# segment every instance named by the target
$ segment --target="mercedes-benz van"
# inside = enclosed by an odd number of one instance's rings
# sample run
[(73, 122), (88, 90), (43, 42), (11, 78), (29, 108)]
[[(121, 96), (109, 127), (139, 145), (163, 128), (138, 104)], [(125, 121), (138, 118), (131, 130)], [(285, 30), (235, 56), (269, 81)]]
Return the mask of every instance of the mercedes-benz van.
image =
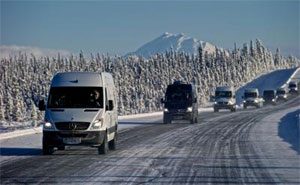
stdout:
[(195, 86), (192, 84), (183, 84), (185, 83), (178, 81), (176, 81), (172, 84), (168, 85), (165, 96), (165, 100), (161, 98), (161, 103), (164, 103), (164, 107), (163, 120), (165, 124), (167, 124), (172, 122), (172, 120), (189, 120), (191, 124), (196, 123), (198, 120), (198, 111), (197, 94)]
[(242, 97), (244, 99), (243, 104), (244, 109), (247, 109), (247, 107), (252, 106), (257, 107), (255, 108), (259, 108), (263, 106), (263, 102), (262, 98), (259, 97), (259, 90), (256, 88), (247, 88), (249, 89), (245, 89), (244, 94)]
[(276, 91), (276, 96), (278, 97), (278, 101), (283, 100), (283, 101), (287, 101), (288, 99), (288, 94), (285, 89), (286, 88), (278, 88)]
[(264, 90), (263, 93), (264, 104), (266, 105), (269, 104), (276, 105), (276, 104), (278, 97), (277, 95), (276, 97), (276, 90)]
[(53, 153), (54, 149), (63, 150), (66, 145), (85, 145), (98, 147), (98, 153), (103, 154), (107, 153), (108, 149), (116, 150), (118, 125), (116, 99), (114, 82), (111, 74), (107, 73), (75, 72), (66, 72), (56, 74), (52, 80), (47, 102), (46, 105), (43, 99), (39, 103), (39, 110), (45, 110), (45, 115), (43, 127), (43, 154), (49, 155)]
[(298, 88), (299, 84), (297, 82), (293, 81), (291, 82), (290, 82), (288, 86), (290, 94), (291, 93), (298, 93), (299, 91), (299, 86)]
[(218, 112), (221, 109), (228, 109), (232, 111), (230, 112), (235, 112), (236, 110), (236, 105), (235, 92), (233, 88), (234, 87), (228, 86), (220, 86), (222, 87), (217, 87), (215, 92), (215, 96), (213, 96), (214, 101), (215, 99), (214, 106), (214, 112)]

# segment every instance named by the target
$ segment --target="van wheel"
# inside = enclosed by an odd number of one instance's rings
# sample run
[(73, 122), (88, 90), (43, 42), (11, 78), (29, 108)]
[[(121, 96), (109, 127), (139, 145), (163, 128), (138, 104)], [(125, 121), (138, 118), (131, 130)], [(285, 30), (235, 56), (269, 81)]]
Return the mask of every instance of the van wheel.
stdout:
[(237, 109), (233, 108), (232, 107), (231, 112), (236, 112), (236, 110)]
[(112, 150), (116, 150), (117, 148), (117, 131), (115, 131), (115, 135), (113, 140), (111, 140), (108, 144), (109, 149)]
[(42, 145), (43, 155), (52, 155), (54, 151), (54, 147), (53, 147), (49, 145), (44, 141), (43, 142), (43, 147)]
[(164, 117), (163, 122), (164, 124), (168, 124), (171, 123), (171, 120), (166, 117)]
[(242, 107), (245, 109), (247, 109), (247, 106), (245, 105)]
[(195, 121), (195, 123), (198, 123), (198, 118), (196, 116)]
[(220, 111), (216, 108), (214, 108), (214, 112), (218, 112)]
[(193, 118), (190, 120), (190, 124), (194, 124), (194, 120)]
[(108, 143), (107, 138), (107, 134), (105, 131), (105, 135), (102, 143), (99, 147), (98, 150), (98, 154), (106, 154), (108, 151)]

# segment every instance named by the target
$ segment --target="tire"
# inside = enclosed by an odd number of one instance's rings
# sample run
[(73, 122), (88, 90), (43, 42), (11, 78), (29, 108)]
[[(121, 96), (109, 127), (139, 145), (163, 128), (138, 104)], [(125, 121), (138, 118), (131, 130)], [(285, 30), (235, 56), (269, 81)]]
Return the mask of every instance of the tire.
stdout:
[(236, 112), (236, 108), (232, 108), (231, 111), (232, 112)]
[(52, 155), (54, 151), (54, 147), (49, 145), (50, 144), (48, 144), (43, 140), (42, 149), (43, 151), (43, 155)]
[(116, 129), (114, 139), (110, 141), (109, 140), (108, 146), (110, 150), (116, 150), (117, 148), (117, 131)]
[(214, 108), (214, 112), (218, 112), (220, 111), (216, 108)]
[(105, 131), (105, 135), (102, 143), (99, 147), (98, 150), (98, 154), (107, 154), (108, 152), (108, 143), (107, 138), (107, 134)]
[(195, 123), (198, 123), (198, 118), (196, 116), (195, 121)]
[(247, 109), (247, 106), (244, 104), (243, 108), (246, 109)]
[(190, 124), (194, 124), (194, 120), (193, 118), (190, 120)]
[(172, 122), (171, 121), (168, 117), (164, 116), (163, 122), (164, 124), (168, 124)]

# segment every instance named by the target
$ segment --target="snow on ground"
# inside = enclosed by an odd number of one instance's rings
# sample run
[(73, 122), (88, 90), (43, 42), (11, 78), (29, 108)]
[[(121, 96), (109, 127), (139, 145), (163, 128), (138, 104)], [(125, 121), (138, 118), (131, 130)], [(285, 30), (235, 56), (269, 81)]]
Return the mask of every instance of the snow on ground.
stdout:
[(298, 110), (291, 112), (287, 114), (283, 117), (281, 118), (279, 123), (278, 124), (278, 134), (283, 140), (291, 145), (290, 148), (291, 148), (296, 151), (300, 154), (300, 147), (299, 143), (300, 135), (299, 136), (300, 130), (300, 122), (299, 118), (300, 114), (300, 109), (296, 109)]
[(293, 78), (296, 74), (299, 75), (299, 70), (300, 68), (291, 68), (293, 69), (277, 70), (272, 72), (264, 75), (262, 75), (240, 88), (236, 91), (236, 99), (237, 105), (241, 105), (243, 101), (241, 97), (242, 97), (245, 89), (250, 88), (258, 88), (259, 90), (260, 95), (262, 96), (263, 91), (267, 89), (274, 90), (272, 89), (276, 90), (278, 88), (283, 86), (289, 82), (291, 78)]
[[(300, 155), (299, 150), (299, 107), (291, 107), (291, 108), (283, 110), (273, 114), (267, 116), (256, 124), (255, 125), (250, 135), (253, 140), (257, 141), (256, 149), (259, 153), (263, 153), (265, 155), (269, 155), (288, 156), (293, 156), (296, 154)], [(288, 162), (289, 160), (282, 159), (282, 163)], [(283, 166), (288, 166), (287, 164)]]

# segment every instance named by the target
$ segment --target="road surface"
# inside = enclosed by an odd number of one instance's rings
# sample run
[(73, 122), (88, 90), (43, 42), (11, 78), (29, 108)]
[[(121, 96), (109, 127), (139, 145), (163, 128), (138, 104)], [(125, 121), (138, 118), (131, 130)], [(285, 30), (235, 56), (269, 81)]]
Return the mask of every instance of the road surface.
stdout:
[(80, 147), (74, 147), (68, 148), (64, 151), (57, 151), (54, 155), (48, 156), (41, 155), (40, 145), (40, 140), (30, 139), (31, 136), (40, 139), (39, 134), (18, 138), (24, 142), (32, 140), (32, 148), (6, 148), (1, 146), (1, 184), (19, 183), (82, 184), (212, 184), (299, 184), (299, 161), (299, 153), (293, 152), (280, 140), (272, 130), (268, 131), (265, 126), (276, 124), (280, 118), (288, 113), (299, 109), (299, 97), (295, 97), (288, 101), (276, 106), (271, 106), (260, 109), (239, 110), (236, 114), (225, 111), (217, 113), (205, 112), (199, 115), (199, 123), (193, 125), (186, 123), (174, 123), (166, 125), (158, 122), (140, 127), (135, 127), (120, 133), (118, 150), (109, 152), (108, 155), (98, 155), (96, 148)]

